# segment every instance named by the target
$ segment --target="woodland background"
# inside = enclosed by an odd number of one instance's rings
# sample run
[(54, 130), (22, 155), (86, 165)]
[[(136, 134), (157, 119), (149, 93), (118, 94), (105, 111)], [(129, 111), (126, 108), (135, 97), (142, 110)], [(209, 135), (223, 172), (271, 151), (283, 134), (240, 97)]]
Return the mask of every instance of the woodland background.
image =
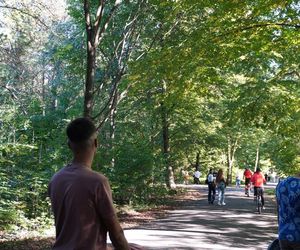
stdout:
[(120, 205), (142, 206), (161, 201), (175, 183), (183, 183), (182, 170), (188, 170), (191, 176), (197, 167), (205, 176), (209, 168), (224, 168), (229, 182), (234, 180), (236, 172), (247, 166), (253, 170), (259, 165), (265, 172), (275, 171), (283, 177), (300, 171), (299, 141), (300, 117), (300, 56), (300, 1), (265, 0), (225, 1), (169, 0), (65, 1), (61, 0), (0, 0), (0, 230), (12, 230), (41, 228), (53, 223), (47, 195), (47, 185), (52, 175), (72, 159), (66, 142), (65, 129), (70, 120), (84, 115), (92, 118), (98, 126), (100, 145), (93, 169), (105, 174), (111, 182), (115, 201)]

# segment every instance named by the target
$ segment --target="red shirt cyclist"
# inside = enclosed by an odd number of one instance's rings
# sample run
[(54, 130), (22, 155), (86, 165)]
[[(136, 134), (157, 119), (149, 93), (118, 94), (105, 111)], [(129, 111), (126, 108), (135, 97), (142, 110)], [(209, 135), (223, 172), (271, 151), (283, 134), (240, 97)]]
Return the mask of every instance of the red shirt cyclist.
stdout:
[(265, 209), (264, 204), (264, 185), (266, 182), (264, 175), (261, 172), (260, 168), (258, 167), (256, 170), (256, 171), (251, 178), (251, 183), (253, 183), (254, 189), (254, 196), (257, 196), (257, 193), (260, 192), (261, 192), (261, 194), (262, 208)]
[(252, 175), (253, 175), (251, 170), (249, 168), (245, 168), (245, 170), (243, 176), (245, 180), (245, 195), (248, 195), (249, 196), (250, 189), (251, 179)]

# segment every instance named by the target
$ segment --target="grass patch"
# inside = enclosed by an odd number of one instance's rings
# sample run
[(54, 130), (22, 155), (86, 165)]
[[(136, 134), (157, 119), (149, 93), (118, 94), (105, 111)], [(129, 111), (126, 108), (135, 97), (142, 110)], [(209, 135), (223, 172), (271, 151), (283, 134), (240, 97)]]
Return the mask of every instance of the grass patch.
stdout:
[(275, 189), (265, 189), (265, 193), (268, 195), (275, 196)]

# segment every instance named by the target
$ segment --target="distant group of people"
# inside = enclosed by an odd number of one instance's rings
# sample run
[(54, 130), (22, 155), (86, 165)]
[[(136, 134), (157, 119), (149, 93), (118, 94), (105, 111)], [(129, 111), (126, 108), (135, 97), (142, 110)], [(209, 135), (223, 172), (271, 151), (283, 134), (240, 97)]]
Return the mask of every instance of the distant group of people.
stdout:
[[(280, 181), (276, 188), (276, 195), (278, 215), (278, 237), (280, 248), (282, 250), (300, 250), (300, 172), (297, 176), (289, 177), (287, 179)], [(225, 194), (226, 182), (221, 168), (217, 173), (210, 169), (206, 179), (208, 187), (208, 203), (213, 205), (216, 194), (216, 188), (218, 191), (218, 205), (225, 205)], [(260, 192), (262, 205), (265, 210), (264, 185), (268, 178), (262, 173), (260, 168), (258, 166), (254, 174), (250, 169), (246, 168), (243, 174), (243, 178), (245, 179), (245, 194), (250, 196), (250, 186), (253, 185), (254, 195), (255, 197)], [(237, 185), (238, 187), (240, 184), (240, 179)]]
[[(200, 181), (201, 173), (197, 168), (193, 175), (193, 183), (196, 184), (200, 184)], [(184, 184), (187, 185), (189, 184), (189, 177), (190, 179), (189, 172), (186, 170), (182, 170), (182, 174), (184, 179)]]
[[(216, 197), (216, 193), (218, 193), (218, 205), (226, 205), (225, 200), (225, 191), (227, 183), (224, 176), (223, 170), (219, 168), (218, 172), (215, 172), (211, 169), (210, 169), (205, 182), (208, 186), (208, 203), (213, 204)], [(245, 193), (248, 197), (250, 195), (251, 183), (254, 188), (254, 195), (256, 196), (259, 191), (262, 199), (263, 210), (264, 208), (264, 193), (263, 186), (266, 180), (263, 174), (261, 173), (261, 169), (257, 168), (256, 172), (253, 174), (249, 168), (246, 168), (244, 172), (243, 177), (245, 180)], [(194, 184), (200, 184), (200, 178), (201, 174), (198, 169), (193, 173)], [(187, 171), (183, 171), (184, 181), (185, 184), (188, 184), (188, 178), (189, 176)], [(237, 187), (240, 187), (240, 180), (237, 176), (236, 182)]]

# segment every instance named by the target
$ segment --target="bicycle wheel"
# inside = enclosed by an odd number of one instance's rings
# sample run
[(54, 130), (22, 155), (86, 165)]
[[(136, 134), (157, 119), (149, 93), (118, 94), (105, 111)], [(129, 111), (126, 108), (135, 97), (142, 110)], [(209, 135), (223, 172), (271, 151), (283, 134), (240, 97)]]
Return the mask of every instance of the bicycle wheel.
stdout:
[(260, 215), (262, 211), (262, 207), (261, 196), (262, 195), (258, 194), (257, 199), (257, 206), (258, 212)]
[(257, 210), (260, 215), (261, 213), (261, 211), (262, 207), (260, 199), (261, 199), (259, 195), (259, 199), (258, 197), (257, 201), (258, 199), (257, 204)]

